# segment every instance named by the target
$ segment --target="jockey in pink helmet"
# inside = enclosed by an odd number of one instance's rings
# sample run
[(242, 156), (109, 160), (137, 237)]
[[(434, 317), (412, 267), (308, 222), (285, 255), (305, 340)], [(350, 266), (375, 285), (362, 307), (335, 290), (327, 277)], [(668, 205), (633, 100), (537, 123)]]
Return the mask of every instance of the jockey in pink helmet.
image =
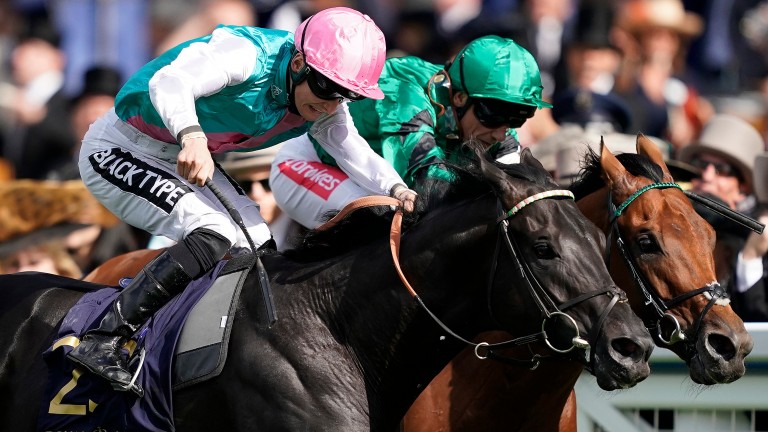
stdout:
[[(375, 99), (382, 99), (384, 95), (378, 85), (378, 79), (382, 71), (386, 57), (385, 37), (381, 31), (368, 16), (348, 8), (340, 7), (322, 11), (305, 20), (297, 29), (295, 35), (295, 48), (303, 54), (307, 66), (337, 84), (360, 96)], [(301, 73), (307, 73), (306, 69)]]
[(206, 183), (211, 181), (238, 211), (256, 247), (270, 250), (273, 237), (256, 204), (214, 164), (212, 154), (230, 151), (257, 151), (305, 133), (339, 160), (339, 172), (324, 174), (307, 165), (304, 174), (352, 177), (372, 194), (391, 194), (402, 201), (407, 211), (412, 209), (416, 194), (406, 187), (400, 175), (359, 136), (344, 101), (384, 97), (377, 83), (387, 53), (383, 34), (368, 16), (349, 8), (338, 7), (320, 11), (301, 24), (295, 35), (285, 31), (242, 26), (219, 26), (209, 35), (183, 43), (145, 65), (128, 80), (117, 96), (114, 109), (93, 124), (83, 140), (79, 161), (81, 176), (92, 194), (126, 223), (176, 242), (145, 267), (120, 294), (97, 328), (87, 332), (68, 358), (110, 381), (117, 389), (137, 391), (121, 348), (158, 309), (183, 290), (190, 281), (204, 275), (229, 251), (251, 246)]

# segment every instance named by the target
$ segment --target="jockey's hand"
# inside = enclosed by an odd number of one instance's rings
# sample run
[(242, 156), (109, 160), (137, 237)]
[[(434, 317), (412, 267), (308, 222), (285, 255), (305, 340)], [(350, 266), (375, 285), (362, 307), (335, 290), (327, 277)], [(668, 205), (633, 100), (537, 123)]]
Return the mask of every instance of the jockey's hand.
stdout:
[(191, 183), (196, 184), (201, 187), (205, 185), (206, 180), (212, 178), (215, 166), (210, 152), (207, 146), (207, 137), (201, 132), (192, 132), (183, 136), (181, 140), (182, 149), (179, 153), (177, 159), (177, 173), (185, 178)]
[(390, 195), (400, 201), (405, 212), (410, 212), (414, 211), (415, 207), (415, 201), (418, 195), (416, 192), (408, 188), (402, 184), (397, 184), (392, 187)]

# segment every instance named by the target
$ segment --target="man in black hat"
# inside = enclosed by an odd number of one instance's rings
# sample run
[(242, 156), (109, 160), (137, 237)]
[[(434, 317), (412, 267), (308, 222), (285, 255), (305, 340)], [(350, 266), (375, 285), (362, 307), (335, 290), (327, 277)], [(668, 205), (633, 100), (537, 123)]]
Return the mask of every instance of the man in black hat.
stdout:
[[(81, 141), (91, 124), (114, 106), (115, 97), (123, 83), (120, 73), (113, 68), (102, 66), (93, 66), (86, 71), (81, 92), (70, 100), (70, 117), (72, 128), (76, 137), (76, 144), (73, 148), (70, 157), (47, 175), (49, 180), (80, 180), (80, 174), (77, 162)], [(148, 246), (149, 234), (122, 221), (108, 227), (95, 224), (72, 232), (66, 237), (66, 244), (77, 264), (82, 270), (86, 274), (111, 257)]]
[(622, 61), (623, 54), (612, 39), (611, 34), (614, 23), (615, 12), (613, 3), (605, 0), (585, 0), (580, 3), (576, 18), (573, 38), (565, 46), (563, 57), (567, 72), (566, 82), (558, 83), (554, 99), (561, 97), (563, 92), (571, 92), (575, 89), (586, 90), (599, 94), (610, 94), (613, 90), (616, 76)]
[(3, 147), (1, 156), (13, 163), (17, 178), (43, 179), (50, 170), (68, 159), (75, 144), (69, 120), (69, 100), (62, 90), (64, 79), (65, 57), (59, 46), (60, 40), (58, 32), (44, 16), (30, 18), (27, 25), (21, 33), (11, 59), (13, 77), (18, 89), (14, 105), (15, 123)]
[(75, 144), (72, 148), (69, 158), (63, 161), (48, 173), (47, 178), (55, 180), (66, 180), (79, 179), (80, 175), (77, 161), (81, 142), (90, 125), (114, 106), (115, 97), (123, 83), (119, 72), (113, 68), (101, 66), (95, 66), (90, 68), (85, 72), (82, 92), (72, 99), (70, 105), (70, 120), (75, 139)]

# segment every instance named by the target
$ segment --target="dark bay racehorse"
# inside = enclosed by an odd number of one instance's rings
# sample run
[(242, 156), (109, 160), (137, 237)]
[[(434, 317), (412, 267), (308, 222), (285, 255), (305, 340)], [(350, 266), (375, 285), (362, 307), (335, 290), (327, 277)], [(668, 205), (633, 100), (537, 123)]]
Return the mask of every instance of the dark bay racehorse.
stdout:
[[(579, 181), (572, 186), (582, 212), (610, 237), (610, 271), (619, 286), (627, 292), (633, 307), (646, 322), (658, 345), (673, 350), (688, 364), (692, 381), (702, 384), (729, 383), (745, 373), (744, 358), (752, 350), (752, 341), (741, 320), (729, 306), (727, 298), (716, 283), (713, 255), (715, 235), (711, 227), (697, 214), (686, 195), (672, 185), (673, 180), (656, 146), (644, 136), (638, 136), (637, 154), (614, 155), (603, 145), (599, 156), (590, 153)], [(582, 370), (578, 363), (561, 361), (544, 362), (534, 371), (495, 362), (479, 361), (472, 352), (465, 350), (437, 376), (414, 404), (404, 420), (404, 432), (451, 431), (575, 431), (575, 401), (571, 390)], [(570, 416), (561, 423), (560, 414), (564, 409)], [(493, 340), (508, 337), (503, 334), (495, 334)], [(625, 261), (621, 248), (628, 254)]]
[[(546, 328), (548, 344), (582, 360), (589, 358), (589, 366), (604, 388), (628, 388), (646, 377), (652, 340), (612, 282), (603, 261), (604, 236), (557, 187), (527, 150), (520, 164), (503, 171), (483, 160), (480, 168), (458, 171), (454, 190), (435, 201), (424, 196), (429, 211), (405, 228), (400, 251), (403, 271), (432, 316), (407, 292), (395, 271), (386, 237), (380, 232), (382, 217), (353, 220), (345, 227), (308, 238), (303, 249), (264, 257), (280, 319), (269, 329), (264, 323), (264, 308), (256, 274), (252, 273), (246, 282), (234, 322), (227, 363), (219, 377), (173, 393), (176, 423), (178, 431), (394, 431), (421, 389), (465, 346), (436, 323), (436, 317), (456, 334), (468, 339), (488, 330), (503, 329), (515, 336), (541, 335)], [(0, 428), (10, 431), (33, 430), (46, 372), (40, 354), (51, 342), (52, 329), (82, 293), (57, 287), (39, 275), (19, 274), (0, 277), (3, 300), (0, 310)], [(586, 339), (592, 348), (588, 357), (573, 339)], [(372, 241), (361, 241), (370, 230), (379, 233)]]

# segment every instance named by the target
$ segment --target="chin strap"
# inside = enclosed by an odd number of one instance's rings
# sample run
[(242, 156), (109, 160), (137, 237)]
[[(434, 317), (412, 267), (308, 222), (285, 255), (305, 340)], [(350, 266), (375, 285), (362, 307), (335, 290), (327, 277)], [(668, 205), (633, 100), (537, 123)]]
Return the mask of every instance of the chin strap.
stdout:
[[(295, 88), (306, 79), (310, 71), (309, 66), (305, 63), (303, 69), (297, 72), (293, 71), (289, 61), (286, 75), (286, 79), (289, 80), (290, 85), (285, 87), (290, 88), (288, 96), (289, 107), (288, 108), (291, 113), (299, 115), (299, 113), (295, 103)], [(294, 48), (293, 56), (300, 52)]]

